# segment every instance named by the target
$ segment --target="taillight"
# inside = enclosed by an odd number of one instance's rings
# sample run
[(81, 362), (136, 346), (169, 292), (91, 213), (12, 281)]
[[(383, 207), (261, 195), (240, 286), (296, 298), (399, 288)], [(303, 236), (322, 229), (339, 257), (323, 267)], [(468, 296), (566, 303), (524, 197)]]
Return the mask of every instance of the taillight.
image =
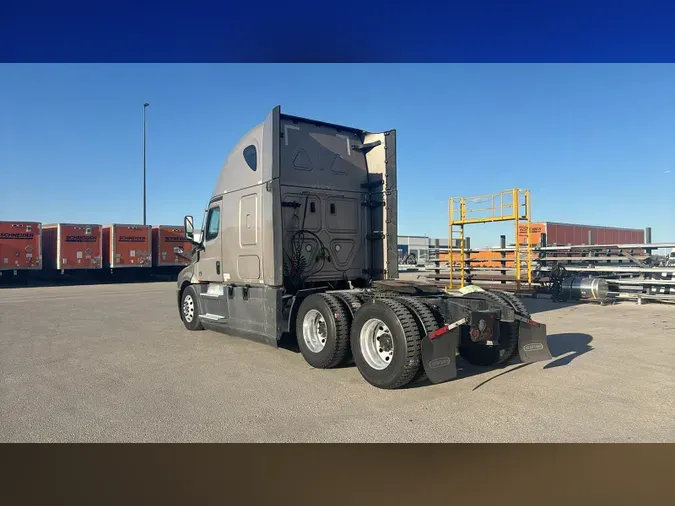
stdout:
[(472, 324), (468, 334), (473, 342), (483, 341), (491, 341), (494, 334), (495, 318), (494, 314), (489, 314), (478, 312), (474, 312), (472, 315)]

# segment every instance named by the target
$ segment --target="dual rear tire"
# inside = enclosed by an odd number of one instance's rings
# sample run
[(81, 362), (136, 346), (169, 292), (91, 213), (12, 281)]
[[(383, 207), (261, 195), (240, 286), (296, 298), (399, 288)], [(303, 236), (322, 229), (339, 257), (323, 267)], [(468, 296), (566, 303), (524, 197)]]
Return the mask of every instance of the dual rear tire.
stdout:
[(347, 359), (349, 351), (349, 332), (351, 320), (351, 314), (346, 304), (338, 298), (330, 294), (321, 293), (310, 295), (301, 302), (296, 319), (296, 332), (298, 344), (301, 352), (307, 363), (316, 368), (327, 369), (339, 366)]
[(421, 336), (419, 323), (411, 310), (401, 301), (391, 298), (374, 299), (363, 304), (360, 298), (348, 296), (345, 300), (331, 293), (310, 295), (301, 303), (296, 320), (296, 331), (299, 348), (306, 361), (312, 366), (318, 368), (333, 368), (345, 363), (349, 358), (350, 353), (362, 377), (373, 386), (385, 389), (400, 388), (419, 376), (421, 365)]
[(355, 315), (351, 331), (351, 348), (355, 363), (361, 375), (368, 383), (379, 388), (388, 389), (399, 388), (408, 384), (416, 377), (421, 367), (421, 337), (417, 323), (413, 314), (405, 305), (394, 299), (383, 298), (374, 300), (363, 305)]

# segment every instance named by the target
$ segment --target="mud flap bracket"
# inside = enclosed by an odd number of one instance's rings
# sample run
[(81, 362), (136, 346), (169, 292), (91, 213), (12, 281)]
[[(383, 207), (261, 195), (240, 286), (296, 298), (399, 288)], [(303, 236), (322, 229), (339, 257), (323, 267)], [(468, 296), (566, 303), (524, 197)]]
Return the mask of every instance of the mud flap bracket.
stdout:
[(422, 340), (422, 359), (424, 370), (428, 378), (432, 383), (436, 384), (448, 381), (457, 377), (456, 354), (460, 339), (460, 326), (466, 323), (466, 319), (464, 318), (451, 324), (445, 326), (425, 336)]
[(519, 322), (519, 332), (518, 347), (520, 359), (524, 363), (529, 363), (550, 360), (552, 356), (548, 346), (547, 339), (546, 325), (520, 316), (516, 315), (515, 319)]

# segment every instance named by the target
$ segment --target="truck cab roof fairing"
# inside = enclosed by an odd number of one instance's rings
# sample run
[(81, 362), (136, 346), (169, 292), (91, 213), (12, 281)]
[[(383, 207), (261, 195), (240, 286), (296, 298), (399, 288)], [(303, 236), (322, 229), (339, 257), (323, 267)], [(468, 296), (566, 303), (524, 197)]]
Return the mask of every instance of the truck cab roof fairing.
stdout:
[[(263, 134), (264, 126), (264, 122), (252, 128), (249, 132), (240, 139), (231, 151), (222, 167), (211, 197), (212, 199), (230, 191), (238, 190), (260, 184), (271, 179), (271, 171), (267, 173), (264, 161), (263, 150), (264, 138)], [(257, 154), (257, 166), (255, 172), (250, 168), (244, 157), (244, 150), (249, 146), (254, 146)]]
[(371, 132), (363, 130), (327, 122), (296, 116), (284, 114), (280, 114), (281, 118), (296, 122), (304, 122), (311, 123), (316, 125), (325, 126), (338, 129), (339, 130), (351, 132), (358, 135), (362, 138)]
[[(278, 105), (268, 115), (265, 121), (255, 126), (239, 140), (231, 151), (223, 165), (211, 198), (233, 191), (264, 183), (278, 177), (278, 168), (273, 167), (274, 157), (274, 137), (279, 135), (279, 125), (282, 118), (295, 122), (306, 122), (330, 127), (356, 134), (362, 139), (369, 133), (368, 131), (287, 114), (281, 114), (281, 109)], [(243, 150), (251, 145), (255, 146), (257, 154), (257, 170), (253, 171), (249, 168), (243, 155)]]

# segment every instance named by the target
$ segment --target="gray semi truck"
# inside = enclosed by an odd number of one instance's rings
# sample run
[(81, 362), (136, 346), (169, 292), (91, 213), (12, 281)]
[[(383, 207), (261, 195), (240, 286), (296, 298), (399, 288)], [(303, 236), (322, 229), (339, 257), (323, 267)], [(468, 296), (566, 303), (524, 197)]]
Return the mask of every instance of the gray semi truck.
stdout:
[(398, 280), (396, 131), (377, 133), (284, 114), (277, 106), (262, 123), (250, 130), (231, 151), (220, 172), (207, 207), (199, 240), (195, 241), (193, 217), (185, 216), (185, 235), (194, 245), (190, 264), (180, 272), (177, 282), (178, 309), (185, 327), (192, 331), (206, 329), (257, 340), (277, 347), (283, 334), (295, 334), (302, 357), (314, 368), (334, 368), (352, 359), (364, 379), (376, 387), (393, 390), (426, 377), (435, 384), (457, 377), (456, 354), (473, 364), (492, 367), (518, 354), (524, 363), (550, 359), (545, 326), (532, 320), (521, 300), (507, 292), (476, 289), (467, 293), (449, 293), (429, 283)]

